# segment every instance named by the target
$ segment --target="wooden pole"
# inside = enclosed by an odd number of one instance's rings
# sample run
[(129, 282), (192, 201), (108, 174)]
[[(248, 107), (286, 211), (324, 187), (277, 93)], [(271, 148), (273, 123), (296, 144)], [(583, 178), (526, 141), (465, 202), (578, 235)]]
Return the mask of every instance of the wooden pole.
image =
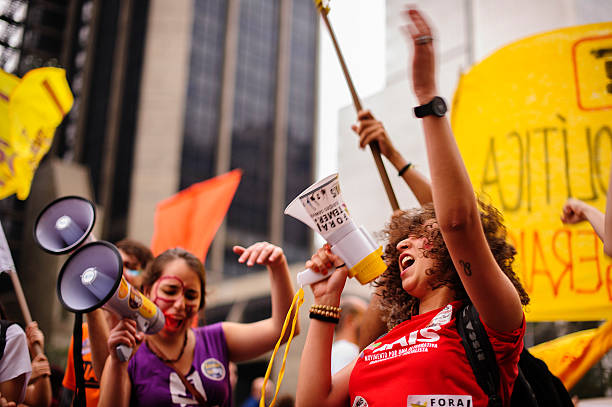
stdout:
[[(332, 28), (327, 17), (326, 11), (320, 7), (318, 7), (322, 18), (329, 33), (341, 66), (343, 72), (349, 88), (355, 109), (358, 113), (363, 108), (359, 97), (356, 91), (346, 64)], [(399, 205), (381, 157), (378, 142), (374, 141), (369, 144), (375, 163), (382, 181), (391, 206), (394, 211), (399, 209)]]
[[(24, 321), (26, 325), (30, 324), (32, 322), (32, 318), (19, 280), (16, 271), (11, 270), (7, 270), (13, 284), (15, 293), (24, 318)], [(38, 344), (34, 344), (34, 348), (35, 356), (44, 352)]]

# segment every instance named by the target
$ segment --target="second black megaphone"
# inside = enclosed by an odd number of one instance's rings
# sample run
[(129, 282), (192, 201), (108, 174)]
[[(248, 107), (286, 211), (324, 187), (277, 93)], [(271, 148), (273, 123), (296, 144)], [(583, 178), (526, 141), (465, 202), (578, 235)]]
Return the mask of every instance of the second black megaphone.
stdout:
[[(73, 312), (86, 313), (102, 307), (124, 318), (129, 318), (135, 320), (139, 330), (149, 334), (157, 333), (164, 327), (165, 317), (159, 308), (151, 301), (127, 282), (123, 277), (123, 264), (120, 254), (115, 246), (105, 241), (97, 241), (82, 246), (73, 253), (63, 265), (58, 278), (57, 287), (58, 298), (65, 308)], [(128, 360), (132, 352), (131, 348), (121, 345), (116, 349), (118, 357), (122, 360)]]
[(92, 202), (84, 198), (76, 196), (67, 196), (56, 199), (45, 207), (41, 212), (37, 218), (34, 227), (34, 239), (42, 249), (52, 254), (64, 254), (72, 251), (84, 243), (94, 238), (90, 236), (95, 222), (95, 208)]

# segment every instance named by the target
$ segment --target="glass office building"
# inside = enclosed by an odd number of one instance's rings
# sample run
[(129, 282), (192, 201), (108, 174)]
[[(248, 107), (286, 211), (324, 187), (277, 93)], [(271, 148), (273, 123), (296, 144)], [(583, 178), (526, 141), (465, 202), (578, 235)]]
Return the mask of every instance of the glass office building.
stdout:
[[(227, 226), (223, 244), (223, 264), (212, 265), (213, 269), (220, 268), (224, 277), (239, 275), (246, 269), (237, 263), (232, 247), (235, 243), (244, 245), (264, 240), (272, 241), (274, 236), (282, 236), (282, 241), (273, 242), (282, 245), (290, 261), (302, 261), (309, 256), (309, 230), (286, 215), (277, 226), (272, 226), (271, 217), (280, 215), (272, 212), (274, 198), (284, 201), (278, 207), (284, 208), (295, 196), (313, 181), (313, 167), (315, 93), (317, 16), (315, 7), (309, 2), (293, 1), (283, 13), (280, 0), (243, 0), (238, 2), (237, 25), (228, 24), (231, 2), (197, 1), (195, 6), (185, 118), (180, 180), (181, 189), (219, 174), (219, 143), (227, 142), (231, 152), (226, 170), (239, 168), (243, 170), (242, 180), (226, 218)], [(226, 118), (230, 124), (229, 140), (221, 134), (224, 86), (230, 86), (231, 118)], [(278, 125), (285, 130), (281, 136), (286, 147), (286, 155), (275, 159), (274, 150)], [(280, 55), (281, 35), (288, 36), (290, 52), (287, 59)], [(276, 177), (282, 177), (283, 193), (275, 198), (271, 185)], [(278, 113), (279, 86), (286, 94), (284, 112), (280, 118)], [(234, 46), (227, 43), (228, 33), (231, 29), (236, 37)], [(235, 54), (235, 62), (228, 68), (228, 53)], [(284, 67), (288, 73), (285, 81), (279, 74)], [(289, 28), (286, 34), (281, 34), (281, 22)], [(278, 66), (283, 60), (287, 61), (285, 67)]]

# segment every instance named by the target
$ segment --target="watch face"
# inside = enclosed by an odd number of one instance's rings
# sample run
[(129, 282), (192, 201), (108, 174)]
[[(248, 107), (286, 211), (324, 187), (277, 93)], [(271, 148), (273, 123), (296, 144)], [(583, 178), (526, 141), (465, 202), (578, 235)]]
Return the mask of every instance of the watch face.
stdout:
[(441, 117), (445, 115), (447, 108), (445, 103), (443, 99), (439, 97), (435, 97), (434, 100), (432, 100), (431, 104), (433, 113), (437, 116)]

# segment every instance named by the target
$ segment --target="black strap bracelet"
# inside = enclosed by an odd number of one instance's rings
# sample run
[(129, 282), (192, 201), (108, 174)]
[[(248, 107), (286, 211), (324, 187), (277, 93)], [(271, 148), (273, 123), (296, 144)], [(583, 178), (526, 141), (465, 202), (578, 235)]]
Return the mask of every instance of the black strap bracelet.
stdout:
[(309, 316), (311, 319), (315, 319), (320, 321), (332, 323), (336, 324), (339, 322), (339, 318), (331, 317), (312, 312), (310, 312)]
[(402, 177), (401, 176), (411, 167), (412, 167), (412, 163), (407, 163), (406, 165), (401, 168), (398, 172), (398, 176)]

